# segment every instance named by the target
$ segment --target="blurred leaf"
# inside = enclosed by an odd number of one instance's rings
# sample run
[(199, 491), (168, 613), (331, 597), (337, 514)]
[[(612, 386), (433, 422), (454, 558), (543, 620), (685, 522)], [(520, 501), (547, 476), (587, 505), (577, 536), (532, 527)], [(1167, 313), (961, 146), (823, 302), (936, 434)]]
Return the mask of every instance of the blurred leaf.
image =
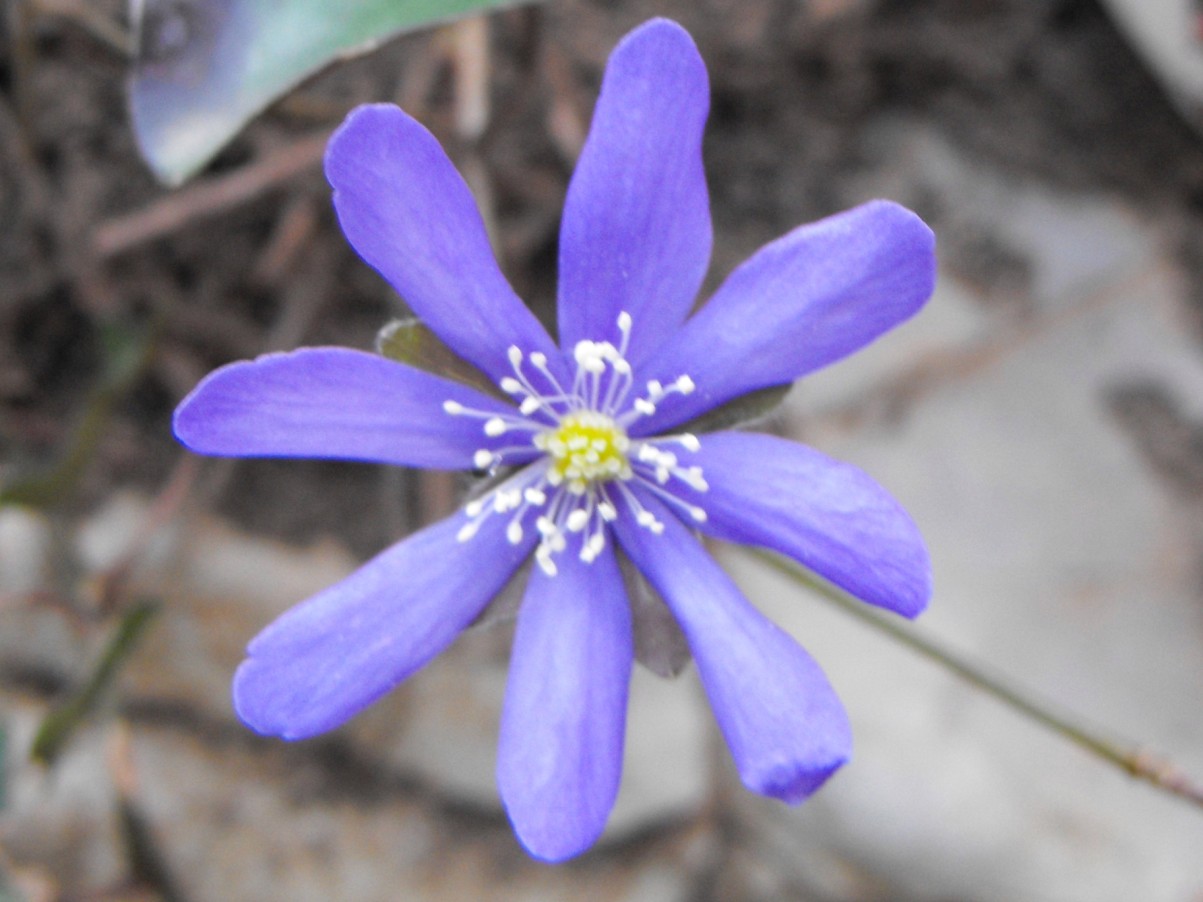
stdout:
[(102, 438), (115, 404), (128, 391), (150, 361), (153, 345), (153, 330), (116, 323), (107, 323), (101, 326), (100, 342), (104, 362), (97, 384), (86, 401), (81, 418), (70, 439), (66, 449), (54, 463), (26, 472), (19, 472), (0, 487), (0, 504), (22, 504), (40, 508), (52, 505), (62, 498), (73, 488)]
[(416, 318), (393, 320), (380, 330), (376, 339), (376, 349), (378, 353), (388, 358), (446, 378), (454, 380), (488, 394), (510, 401), (484, 373), (458, 355), (446, 345), (424, 324)]
[(7, 809), (8, 799), (8, 782), (9, 778), (7, 753), (8, 747), (8, 733), (6, 724), (0, 723), (0, 813)]
[(130, 99), (134, 128), (144, 157), (160, 179), (169, 184), (179, 184), (202, 168), (249, 120), (305, 78), (336, 59), (369, 50), (404, 31), (491, 8), (514, 4), (517, 0), (243, 0), (130, 0), (130, 17), (134, 28), (136, 49), (130, 84)]
[(86, 682), (67, 700), (49, 712), (40, 725), (31, 747), (30, 756), (33, 760), (49, 765), (53, 764), (75, 731), (94, 710), (125, 664), (141, 636), (158, 611), (158, 602), (143, 600), (129, 609), (118, 624)]
[(0, 902), (26, 902), (25, 896), (19, 892), (19, 890), (12, 885), (4, 874), (0, 873)]

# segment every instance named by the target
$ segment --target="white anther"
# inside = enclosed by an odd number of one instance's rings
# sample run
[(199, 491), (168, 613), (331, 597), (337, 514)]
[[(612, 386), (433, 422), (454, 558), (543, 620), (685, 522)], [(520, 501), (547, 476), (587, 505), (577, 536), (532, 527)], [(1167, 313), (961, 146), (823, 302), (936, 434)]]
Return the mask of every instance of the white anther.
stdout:
[(530, 362), (537, 368), (541, 369), (546, 366), (547, 359), (546, 355), (541, 352), (534, 352), (530, 354)]
[(647, 382), (647, 392), (653, 399), (658, 398), (664, 394), (664, 390), (662, 384), (657, 380), (651, 380)]
[(617, 519), (617, 511), (614, 505), (609, 502), (601, 502), (598, 506), (598, 511), (602, 519), (607, 522), (612, 522)]
[(621, 311), (617, 319), (617, 324), (620, 331), (626, 333), (630, 331), (632, 324), (632, 317), (627, 311)]
[(519, 407), (521, 413), (528, 416), (537, 410), (541, 405), (541, 401), (534, 397), (528, 397), (522, 401)]
[(512, 377), (504, 377), (499, 383), (501, 390), (509, 394), (522, 394), (524, 390), (520, 382), (516, 379)]
[(458, 542), (467, 542), (475, 536), (479, 528), (479, 521), (472, 521), (461, 527), (456, 536)]
[(521, 504), (522, 498), (521, 490), (515, 489), (499, 490), (494, 494), (494, 510), (498, 513), (504, 513), (516, 508)]
[(636, 515), (636, 520), (639, 526), (650, 528), (656, 521), (656, 520), (653, 514), (646, 510), (640, 510)]
[(486, 421), (484, 427), (484, 431), (487, 436), (494, 437), (500, 436), (506, 432), (508, 427), (504, 420), (499, 417), (493, 417)]
[(469, 502), (465, 505), (465, 513), (470, 517), (474, 518), (480, 515), (484, 508), (484, 501), (481, 499), (476, 499)]
[(464, 408), (462, 404), (452, 400), (445, 400), (442, 406), (445, 412), (450, 415), (458, 415), (464, 413)]
[(692, 379), (687, 375), (682, 375), (677, 379), (675, 384), (677, 391), (684, 395), (688, 395), (694, 391), (696, 386)]
[(513, 545), (519, 544), (523, 537), (523, 529), (520, 522), (516, 520), (507, 525), (506, 535), (508, 542)]
[(603, 533), (597, 533), (591, 537), (588, 541), (584, 542), (579, 556), (582, 561), (586, 563), (592, 563), (598, 556), (605, 547), (605, 541)]
[(573, 351), (574, 358), (578, 364), (583, 366), (587, 360), (592, 359), (596, 354), (595, 347), (595, 343), (586, 339), (577, 342)]
[(638, 413), (645, 415), (650, 415), (655, 413), (656, 409), (655, 405), (646, 399), (640, 398), (635, 401), (633, 406)]
[(582, 508), (577, 508), (568, 517), (566, 523), (567, 529), (571, 532), (581, 532), (588, 524), (590, 517), (587, 511)]
[(707, 521), (708, 517), (707, 513), (702, 508), (694, 506), (689, 508), (690, 515), (696, 522), (703, 523)]
[(525, 501), (534, 506), (541, 506), (546, 503), (547, 498), (545, 493), (537, 488), (529, 487), (523, 493)]
[(523, 354), (520, 348), (515, 345), (513, 345), (508, 348), (507, 353), (508, 358), (512, 366), (517, 367), (520, 365), (523, 359)]
[(541, 545), (537, 550), (535, 555), (536, 561), (541, 570), (549, 577), (553, 577), (557, 575), (557, 568), (551, 557), (551, 550)]
[(686, 433), (679, 436), (677, 441), (690, 452), (696, 452), (700, 450), (701, 445), (699, 439), (693, 434)]
[(488, 469), (493, 465), (495, 458), (494, 453), (486, 449), (480, 449), (475, 452), (473, 456), (473, 462), (475, 469), (482, 470)]

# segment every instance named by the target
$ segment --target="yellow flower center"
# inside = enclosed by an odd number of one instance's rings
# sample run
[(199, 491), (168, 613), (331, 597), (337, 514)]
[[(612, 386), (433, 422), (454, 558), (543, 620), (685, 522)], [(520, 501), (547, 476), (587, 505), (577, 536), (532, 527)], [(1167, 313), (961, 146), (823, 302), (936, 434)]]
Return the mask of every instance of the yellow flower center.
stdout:
[(631, 443), (625, 431), (609, 416), (593, 411), (581, 411), (565, 415), (556, 427), (537, 434), (533, 443), (551, 457), (552, 465), (548, 472), (548, 481), (554, 485), (566, 482), (570, 492), (582, 494), (590, 483), (615, 479), (631, 479), (632, 473), (627, 453)]

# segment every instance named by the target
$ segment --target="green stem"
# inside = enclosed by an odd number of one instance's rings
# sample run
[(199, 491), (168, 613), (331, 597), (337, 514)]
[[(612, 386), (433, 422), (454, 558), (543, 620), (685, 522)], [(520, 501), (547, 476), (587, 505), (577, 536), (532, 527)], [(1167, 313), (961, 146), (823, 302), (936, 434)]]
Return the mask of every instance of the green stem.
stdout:
[(1013, 709), (1096, 756), (1169, 793), (1203, 807), (1203, 789), (1172, 762), (1150, 752), (1137, 743), (1106, 735), (1070, 713), (1058, 709), (994, 670), (971, 661), (905, 621), (895, 619), (872, 608), (835, 586), (770, 552), (747, 548), (747, 553), (794, 581), (812, 590), (826, 601), (948, 670)]

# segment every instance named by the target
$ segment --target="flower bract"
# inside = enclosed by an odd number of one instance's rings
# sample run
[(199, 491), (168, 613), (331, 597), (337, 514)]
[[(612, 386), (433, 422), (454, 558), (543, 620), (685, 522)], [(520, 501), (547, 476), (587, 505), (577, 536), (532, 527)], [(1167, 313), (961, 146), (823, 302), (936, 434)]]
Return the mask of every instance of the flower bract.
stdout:
[(347, 578), (286, 612), (251, 642), (233, 683), (239, 717), (258, 732), (299, 740), (335, 728), (431, 660), (474, 620), (526, 561), (533, 559), (517, 619), (499, 741), (497, 773), (500, 794), (518, 837), (534, 856), (557, 861), (580, 853), (600, 836), (618, 789), (634, 641), (621, 559), (628, 559), (666, 603), (683, 633), (738, 772), (747, 788), (794, 803), (806, 798), (849, 758), (851, 742), (846, 714), (821, 670), (798, 644), (756, 610), (706, 552), (698, 535), (766, 547), (789, 557), (867, 602), (909, 617), (920, 613), (930, 594), (929, 559), (915, 525), (901, 507), (862, 471), (803, 446), (762, 433), (694, 430), (710, 411), (766, 388), (785, 385), (866, 345), (919, 310), (932, 291), (934, 274), (933, 234), (913, 212), (879, 200), (797, 229), (764, 247), (731, 273), (704, 305), (693, 310), (710, 258), (712, 229), (700, 144), (710, 98), (706, 70), (688, 33), (672, 22), (654, 19), (625, 37), (609, 59), (587, 143), (568, 189), (559, 243), (558, 337), (551, 337), (502, 276), (469, 190), (432, 134), (394, 105), (356, 108), (331, 140), (325, 164), (341, 226), (358, 253), (384, 276), (446, 347), (489, 378), (490, 391), (383, 356), (342, 348), (308, 348), (228, 365), (210, 375), (179, 405), (175, 433), (192, 450), (214, 455), (314, 457), (489, 472), (492, 482), (454, 514), (387, 549)]

